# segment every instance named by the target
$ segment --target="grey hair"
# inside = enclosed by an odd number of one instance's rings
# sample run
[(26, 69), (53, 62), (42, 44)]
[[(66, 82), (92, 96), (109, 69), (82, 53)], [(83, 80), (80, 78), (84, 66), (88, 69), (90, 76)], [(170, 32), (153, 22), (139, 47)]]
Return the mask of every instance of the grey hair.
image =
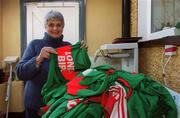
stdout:
[(50, 11), (49, 11), (46, 15), (44, 19), (45, 19), (44, 22), (45, 25), (47, 25), (48, 21), (53, 20), (58, 20), (62, 22), (63, 24), (63, 28), (65, 24), (64, 22), (64, 18), (62, 14), (63, 13), (61, 13), (57, 11), (52, 10)]

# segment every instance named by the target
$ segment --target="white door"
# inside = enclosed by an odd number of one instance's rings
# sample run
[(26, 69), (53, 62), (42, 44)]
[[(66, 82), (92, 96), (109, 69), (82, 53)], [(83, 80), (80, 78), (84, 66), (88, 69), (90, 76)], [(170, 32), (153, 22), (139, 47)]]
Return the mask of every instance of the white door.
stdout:
[(63, 40), (71, 43), (74, 44), (78, 41), (79, 41), (79, 3), (77, 2), (44, 2), (42, 3), (27, 3), (27, 41), (27, 45), (31, 40), (36, 39), (42, 39), (42, 38), (44, 35), (45, 30), (44, 25), (44, 17), (48, 11), (53, 10), (59, 11), (63, 14), (65, 22), (64, 33), (63, 31), (64, 38)]

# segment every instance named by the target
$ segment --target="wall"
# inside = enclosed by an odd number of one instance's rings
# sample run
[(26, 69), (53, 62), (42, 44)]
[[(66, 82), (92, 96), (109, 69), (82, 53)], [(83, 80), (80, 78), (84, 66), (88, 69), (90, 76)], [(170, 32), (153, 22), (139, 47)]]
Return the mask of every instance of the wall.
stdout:
[(137, 11), (138, 13), (137, 9), (138, 5), (137, 7), (137, 0), (131, 0), (131, 16), (130, 14), (131, 20), (130, 19), (131, 23), (131, 35), (132, 37), (136, 37), (137, 35), (137, 19), (138, 21), (137, 16)]
[(100, 45), (107, 43), (111, 43), (113, 39), (114, 39), (121, 36), (121, 0), (87, 0), (86, 17), (86, 36), (88, 48), (88, 53), (91, 55), (93, 55), (97, 49), (98, 47), (99, 49)]
[(2, 19), (1, 24), (2, 22), (2, 27), (1, 25), (2, 31), (2, 37), (0, 41), (2, 42), (1, 52), (2, 58), (5, 58), (7, 56), (19, 56), (20, 54), (20, 13), (19, 0), (1, 0), (2, 4), (2, 8), (1, 6), (2, 12), (2, 16), (1, 14)]
[[(151, 77), (155, 80), (164, 85), (164, 82), (162, 74), (162, 60), (165, 59), (163, 60), (167, 61), (168, 57), (164, 57), (164, 59), (163, 56), (164, 47), (153, 47), (149, 48), (140, 48), (139, 51), (139, 72), (147, 75)], [(180, 59), (179, 61), (180, 55), (180, 49), (178, 46), (177, 56), (173, 56), (170, 60), (166, 67), (166, 70), (165, 70), (167, 81), (166, 79), (167, 85), (168, 87), (180, 93), (180, 68), (179, 70), (180, 64)], [(131, 36), (137, 36), (137, 0), (132, 0), (131, 20)]]
[(2, 61), (1, 63), (2, 57), (2, 19), (1, 21), (2, 17), (2, 1), (0, 0), (0, 68), (2, 68)]
[[(86, 17), (86, 38), (88, 47), (88, 51), (90, 55), (93, 55), (99, 46), (105, 43), (111, 43), (111, 42), (114, 38), (122, 36), (121, 35), (121, 0), (87, 0)], [(19, 4), (19, 0), (1, 0), (3, 5), (2, 10), (3, 10), (2, 15), (2, 28), (3, 26), (2, 33), (2, 39), (0, 40), (2, 43), (2, 58), (3, 58), (9, 55), (20, 55), (20, 17)]]
[[(164, 85), (163, 75), (162, 74), (162, 63), (163, 59), (165, 61), (164, 64), (168, 59), (168, 57), (166, 56), (163, 57), (163, 55), (164, 47), (155, 47), (151, 48), (140, 48), (139, 54), (140, 56), (139, 60), (140, 72), (150, 76), (154, 79), (163, 84)], [(180, 55), (180, 48), (178, 48), (177, 52), (177, 56), (173, 56), (170, 60), (165, 69), (165, 71), (166, 75), (165, 75), (167, 86), (172, 89), (180, 93), (180, 71), (179, 66), (180, 68), (180, 59), (179, 61)]]
[[(105, 43), (110, 43), (115, 38), (121, 36), (121, 0), (87, 0), (86, 17), (86, 38), (88, 47), (89, 55), (93, 55), (99, 46)], [(9, 55), (20, 55), (20, 17), (19, 4), (19, 0), (0, 0), (0, 60)], [(153, 48), (140, 48), (139, 53), (139, 64), (140, 72), (150, 76), (159, 82), (163, 84), (161, 64), (162, 57), (163, 47), (155, 47)], [(172, 58), (167, 66), (166, 71), (167, 82), (169, 87), (179, 92), (180, 92), (180, 68), (179, 70), (180, 65), (179, 54), (180, 52), (178, 50), (178, 55)], [(131, 23), (131, 36), (137, 36), (137, 0), (132, 0)], [(0, 65), (1, 67), (1, 62)]]

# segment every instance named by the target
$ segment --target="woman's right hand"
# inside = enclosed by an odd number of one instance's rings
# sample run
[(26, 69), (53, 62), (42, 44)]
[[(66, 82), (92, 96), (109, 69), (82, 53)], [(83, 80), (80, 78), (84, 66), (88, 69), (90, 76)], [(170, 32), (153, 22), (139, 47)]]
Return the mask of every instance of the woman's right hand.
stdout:
[(43, 47), (41, 50), (40, 54), (36, 57), (36, 64), (40, 65), (44, 60), (45, 59), (49, 59), (50, 57), (50, 53), (55, 54), (57, 54), (57, 52), (55, 51), (56, 50), (51, 47)]

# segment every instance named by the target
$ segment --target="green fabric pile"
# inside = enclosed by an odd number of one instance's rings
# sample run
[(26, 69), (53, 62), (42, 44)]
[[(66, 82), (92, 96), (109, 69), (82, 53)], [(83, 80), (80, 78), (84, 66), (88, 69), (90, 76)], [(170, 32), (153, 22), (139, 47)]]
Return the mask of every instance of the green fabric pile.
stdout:
[[(142, 74), (132, 74), (128, 72), (115, 70), (115, 69), (108, 65), (99, 66), (91, 69), (87, 69), (90, 67), (89, 59), (86, 54), (86, 56), (81, 56), (87, 52), (83, 50), (83, 54), (81, 51), (80, 44), (76, 44), (75, 47), (79, 47), (74, 50), (76, 53), (73, 58), (76, 62), (75, 69), (78, 73), (76, 77), (69, 81), (65, 80), (62, 75), (59, 66), (58, 68), (57, 55), (52, 54), (50, 64), (49, 75), (47, 81), (44, 86), (42, 90), (42, 94), (44, 102), (47, 106), (50, 106), (48, 110), (41, 118), (102, 118), (104, 115), (104, 108), (100, 103), (89, 101), (88, 98), (94, 96), (101, 96), (105, 92), (108, 96), (108, 90), (110, 86), (115, 85), (115, 81), (119, 83), (123, 86), (127, 93), (129, 92), (129, 88), (117, 79), (121, 78), (129, 83), (130, 87), (133, 91), (129, 98), (127, 99), (127, 103), (129, 118), (177, 118), (177, 111), (176, 106), (171, 96), (167, 90), (160, 84), (148, 77)], [(76, 105), (69, 109), (68, 108), (68, 102), (74, 100), (79, 101)], [(74, 94), (68, 94), (72, 92), (67, 92), (70, 87), (75, 88), (80, 86), (84, 88), (80, 88), (75, 91)], [(79, 86), (75, 85), (71, 85), (77, 81)], [(81, 52), (76, 52), (80, 48)], [(73, 49), (72, 54), (73, 56)], [(86, 63), (83, 62), (86, 61)]]

